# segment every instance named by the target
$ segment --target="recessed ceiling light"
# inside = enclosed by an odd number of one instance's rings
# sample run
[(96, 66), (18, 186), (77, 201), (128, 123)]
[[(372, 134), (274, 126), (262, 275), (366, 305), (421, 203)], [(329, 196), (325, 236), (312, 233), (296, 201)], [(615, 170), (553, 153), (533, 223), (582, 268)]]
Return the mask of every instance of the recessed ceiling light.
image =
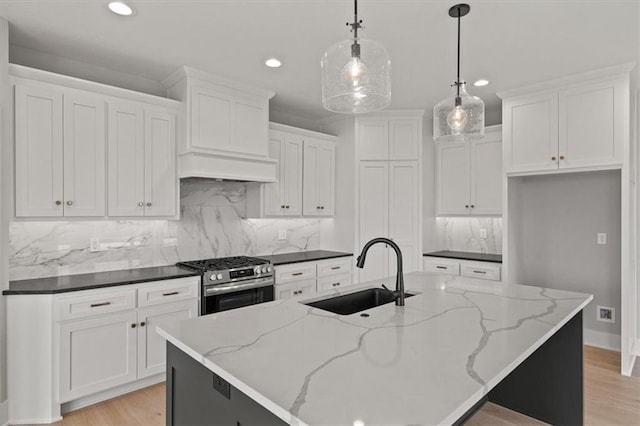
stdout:
[(122, 1), (113, 1), (108, 4), (109, 9), (114, 13), (123, 16), (129, 16), (133, 14), (133, 8), (129, 5), (126, 3)]
[(282, 66), (282, 62), (276, 58), (270, 58), (265, 61), (265, 65), (271, 68), (278, 68)]
[(486, 79), (479, 79), (472, 84), (477, 87), (481, 87), (486, 86), (490, 84), (490, 81)]

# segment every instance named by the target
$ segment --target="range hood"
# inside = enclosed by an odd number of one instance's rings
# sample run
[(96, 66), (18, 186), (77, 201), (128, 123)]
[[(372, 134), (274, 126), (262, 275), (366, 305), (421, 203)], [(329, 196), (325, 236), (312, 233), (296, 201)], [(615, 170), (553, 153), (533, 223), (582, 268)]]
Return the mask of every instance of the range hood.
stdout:
[(278, 160), (269, 157), (269, 100), (276, 94), (272, 91), (253, 87), (187, 67), (181, 67), (161, 83), (167, 88), (167, 96), (183, 102), (182, 122), (178, 128), (182, 129), (178, 153), (178, 174), (180, 178), (202, 178), (254, 182), (277, 182)]

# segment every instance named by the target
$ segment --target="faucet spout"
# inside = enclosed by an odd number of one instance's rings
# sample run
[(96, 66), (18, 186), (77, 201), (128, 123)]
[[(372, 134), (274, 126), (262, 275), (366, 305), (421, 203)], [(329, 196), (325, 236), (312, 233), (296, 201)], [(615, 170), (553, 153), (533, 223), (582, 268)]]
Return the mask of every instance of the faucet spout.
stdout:
[(397, 297), (395, 302), (397, 306), (404, 306), (405, 302), (404, 301), (405, 297), (403, 273), (402, 260), (402, 254), (398, 245), (390, 239), (382, 237), (378, 237), (369, 241), (364, 245), (360, 254), (357, 259), (356, 266), (361, 269), (364, 267), (368, 250), (375, 244), (380, 243), (388, 245), (392, 247), (396, 255), (397, 262), (396, 291)]

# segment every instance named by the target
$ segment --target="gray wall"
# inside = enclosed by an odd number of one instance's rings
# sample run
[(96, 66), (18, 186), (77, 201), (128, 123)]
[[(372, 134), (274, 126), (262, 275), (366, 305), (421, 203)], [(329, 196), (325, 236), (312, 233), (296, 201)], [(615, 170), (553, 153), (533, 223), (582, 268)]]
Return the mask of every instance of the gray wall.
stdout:
[[(520, 263), (522, 284), (535, 285), (594, 294), (594, 300), (585, 310), (585, 329), (620, 335), (621, 261), (621, 180), (619, 170), (605, 172), (573, 173), (522, 178), (521, 193), (522, 204), (520, 225), (521, 229), (522, 258)], [(596, 321), (596, 305), (604, 305), (616, 308), (616, 324)], [(597, 232), (607, 232), (607, 245), (596, 245)]]

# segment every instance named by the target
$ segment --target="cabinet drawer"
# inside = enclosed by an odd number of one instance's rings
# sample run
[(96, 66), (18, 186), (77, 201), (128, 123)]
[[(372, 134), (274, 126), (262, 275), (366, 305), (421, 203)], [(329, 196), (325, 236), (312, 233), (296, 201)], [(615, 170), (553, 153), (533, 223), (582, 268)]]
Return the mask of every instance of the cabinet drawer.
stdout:
[(316, 277), (316, 262), (304, 262), (306, 263), (301, 263), (289, 265), (284, 265), (276, 266), (275, 273), (276, 284), (304, 280)]
[(433, 258), (424, 258), (424, 271), (433, 273), (449, 275), (460, 275), (460, 263), (456, 261)]
[(80, 295), (69, 297), (62, 297), (56, 300), (56, 307), (57, 319), (60, 321), (87, 317), (128, 310), (135, 309), (135, 289), (130, 288), (126, 290), (109, 291)]
[(346, 274), (336, 275), (322, 278), (318, 278), (317, 283), (317, 291), (319, 292), (332, 289), (339, 290), (352, 285), (352, 277), (350, 272)]
[(341, 275), (347, 273), (351, 274), (352, 268), (353, 257), (347, 257), (345, 258), (328, 260), (326, 261), (318, 262), (317, 267), (317, 276), (318, 278), (330, 276), (335, 275)]
[(200, 281), (199, 277), (184, 278), (166, 281), (161, 284), (156, 284), (151, 286), (138, 289), (138, 306), (140, 307), (156, 305), (178, 301), (198, 298), (198, 292)]
[(316, 292), (316, 282), (315, 278), (305, 280), (286, 283), (285, 284), (275, 285), (275, 299), (279, 300), (291, 298), (308, 297)]
[(489, 264), (487, 262), (479, 263), (472, 263), (462, 262), (460, 266), (461, 270), (461, 275), (467, 277), (477, 278), (489, 280), (500, 281), (501, 279), (501, 268), (499, 265)]

